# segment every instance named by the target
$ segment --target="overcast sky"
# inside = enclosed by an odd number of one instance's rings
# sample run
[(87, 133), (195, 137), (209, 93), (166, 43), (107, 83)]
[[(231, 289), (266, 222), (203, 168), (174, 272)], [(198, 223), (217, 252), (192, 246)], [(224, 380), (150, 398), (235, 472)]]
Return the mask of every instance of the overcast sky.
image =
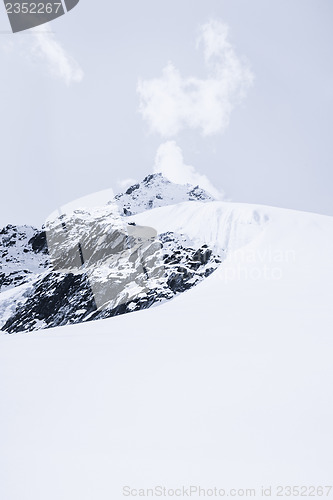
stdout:
[(189, 0), (81, 1), (73, 11), (34, 32), (11, 35), (4, 7), (0, 9), (1, 170), (0, 225), (23, 223), (40, 225), (54, 209), (84, 195), (108, 188), (118, 190), (131, 179), (139, 181), (150, 172), (162, 170), (173, 180), (184, 182), (190, 180), (233, 201), (265, 204), (333, 215), (332, 181), (333, 67), (332, 0)]

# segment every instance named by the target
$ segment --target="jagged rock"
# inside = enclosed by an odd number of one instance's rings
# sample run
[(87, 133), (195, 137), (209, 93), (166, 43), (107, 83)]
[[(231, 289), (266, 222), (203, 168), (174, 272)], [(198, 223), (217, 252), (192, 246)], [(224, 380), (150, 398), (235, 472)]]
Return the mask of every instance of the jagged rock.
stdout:
[(0, 292), (10, 289), (28, 282), (35, 278), (36, 274), (44, 272), (49, 265), (47, 252), (45, 232), (29, 226), (18, 226), (8, 225), (0, 231)]
[[(35, 234), (28, 242), (31, 246), (34, 252), (37, 253), (41, 252), (46, 254), (48, 251), (46, 233), (45, 231), (40, 231)], [(24, 251), (28, 251), (26, 248)]]

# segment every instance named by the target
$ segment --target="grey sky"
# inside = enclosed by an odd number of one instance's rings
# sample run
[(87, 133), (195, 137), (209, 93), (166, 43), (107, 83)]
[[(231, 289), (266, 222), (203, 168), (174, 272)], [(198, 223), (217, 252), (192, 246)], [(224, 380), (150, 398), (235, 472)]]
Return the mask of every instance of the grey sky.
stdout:
[[(10, 223), (41, 224), (56, 207), (81, 196), (110, 187), (117, 190), (117, 182), (125, 178), (141, 179), (153, 170), (156, 153), (164, 139), (150, 131), (138, 111), (139, 99), (136, 91), (138, 79), (158, 78), (169, 61), (186, 77), (205, 78), (206, 70), (202, 54), (196, 47), (199, 28), (210, 19), (218, 19), (230, 26), (230, 40), (239, 56), (247, 59), (256, 80), (245, 98), (232, 112), (229, 126), (224, 133), (203, 137), (197, 130), (184, 129), (174, 138), (182, 150), (185, 162), (193, 166), (234, 201), (259, 203), (318, 212), (333, 215), (332, 178), (333, 142), (331, 138), (333, 109), (332, 0), (182, 0), (163, 2), (152, 0), (111, 2), (103, 0), (97, 3), (81, 0), (76, 9), (50, 24), (56, 38), (47, 37), (48, 49), (43, 48), (44, 33), (39, 34), (39, 41), (30, 33), (16, 34), (0, 33), (1, 190), (0, 201), (0, 226)], [(57, 50), (56, 39), (64, 49), (61, 66), (52, 68), (45, 52)], [(0, 9), (0, 31), (9, 31), (9, 23), (4, 8)]]

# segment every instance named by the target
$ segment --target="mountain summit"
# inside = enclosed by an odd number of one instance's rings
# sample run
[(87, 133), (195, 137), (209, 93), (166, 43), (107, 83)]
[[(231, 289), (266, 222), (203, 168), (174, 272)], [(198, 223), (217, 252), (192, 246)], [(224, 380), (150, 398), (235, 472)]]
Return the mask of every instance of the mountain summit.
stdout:
[(160, 173), (151, 174), (144, 178), (142, 182), (135, 184), (128, 188), (126, 192), (115, 196), (116, 202), (121, 211), (124, 215), (133, 215), (150, 209), (179, 203), (189, 201), (199, 201), (206, 202), (215, 201), (212, 196), (198, 186), (193, 186), (189, 184), (183, 185), (172, 183)]

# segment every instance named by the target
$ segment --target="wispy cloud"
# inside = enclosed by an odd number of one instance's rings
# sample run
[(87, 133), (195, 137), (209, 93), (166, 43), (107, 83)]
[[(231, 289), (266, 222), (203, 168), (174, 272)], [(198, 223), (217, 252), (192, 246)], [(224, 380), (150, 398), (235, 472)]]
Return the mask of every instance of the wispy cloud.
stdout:
[(49, 26), (46, 24), (34, 29), (31, 52), (33, 58), (45, 64), (46, 68), (50, 75), (63, 81), (67, 85), (81, 82), (84, 76), (84, 72), (74, 58), (70, 56), (55, 36), (50, 30)]
[(118, 179), (117, 184), (122, 191), (124, 191), (130, 187), (131, 186), (137, 183), (136, 179), (132, 178), (124, 178), (126, 179), (119, 180)]
[(175, 141), (168, 141), (160, 145), (156, 155), (154, 169), (154, 173), (160, 172), (168, 179), (172, 182), (179, 184), (190, 184), (194, 186), (198, 185), (203, 189), (210, 193), (214, 198), (219, 199), (224, 195), (216, 189), (205, 175), (198, 173), (194, 167), (185, 164), (183, 154), (181, 148), (177, 145)]
[(147, 80), (140, 79), (137, 88), (140, 99), (140, 112), (143, 118), (148, 124), (152, 132), (156, 132), (165, 137), (173, 137), (186, 128), (199, 130), (205, 136), (223, 132), (229, 124), (230, 116), (234, 106), (242, 100), (253, 81), (253, 75), (247, 64), (239, 58), (228, 39), (229, 33), (228, 25), (216, 20), (212, 20), (201, 27), (197, 45), (198, 49), (202, 47), (207, 70), (207, 77), (203, 79), (194, 76), (183, 77), (178, 69), (170, 62), (164, 68), (160, 77)]
[(10, 57), (14, 56), (23, 58), (31, 64), (42, 69), (45, 73), (54, 78), (59, 80), (68, 86), (74, 83), (80, 83), (84, 76), (84, 72), (78, 63), (66, 50), (51, 30), (49, 24), (45, 24), (30, 30), (30, 33), (21, 35), (17, 34), (11, 39), (0, 45), (1, 50), (6, 56)]

